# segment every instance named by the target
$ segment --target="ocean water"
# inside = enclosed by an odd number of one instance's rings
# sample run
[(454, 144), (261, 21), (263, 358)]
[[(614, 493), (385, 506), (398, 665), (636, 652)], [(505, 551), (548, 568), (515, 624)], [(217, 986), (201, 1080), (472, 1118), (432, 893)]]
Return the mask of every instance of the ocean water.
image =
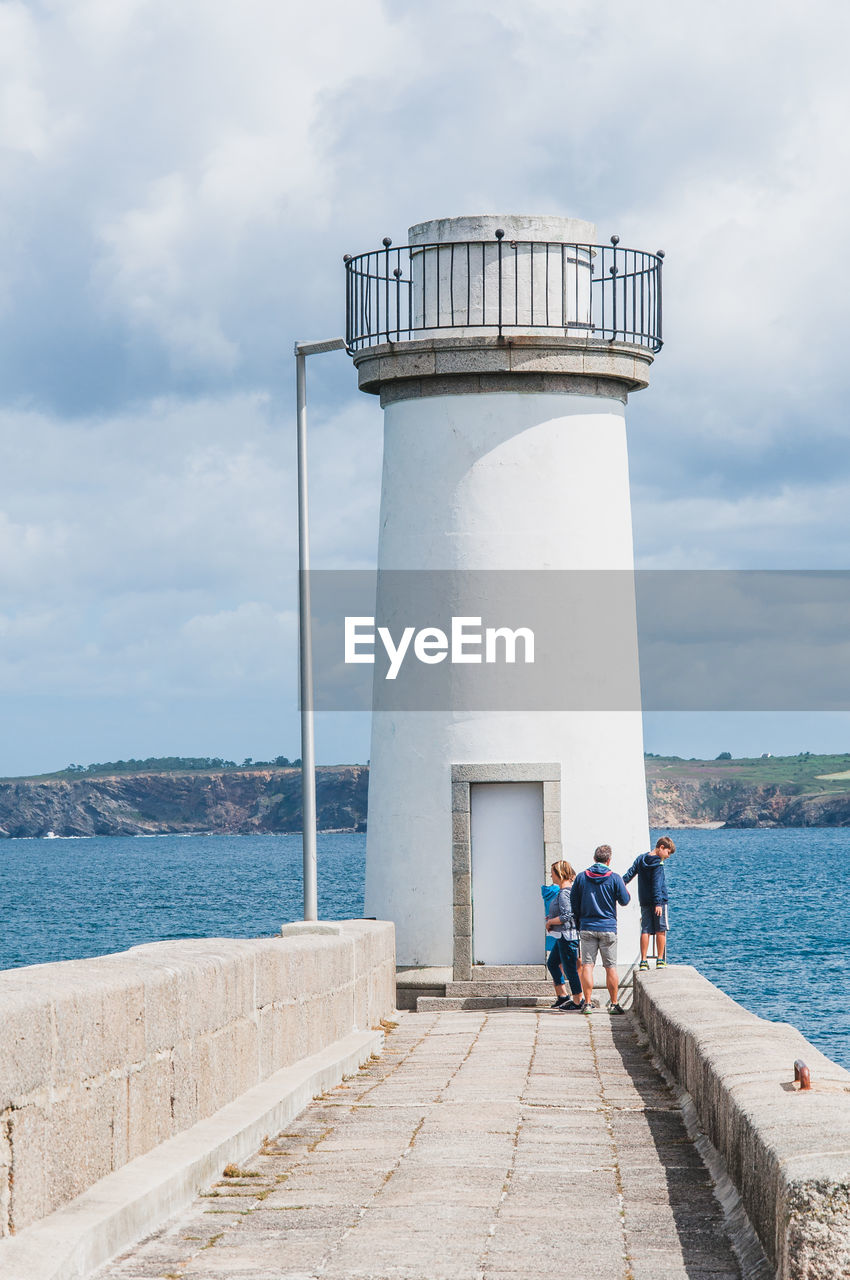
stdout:
[[(301, 834), (245, 836), (182, 836), (19, 839), (0, 841), (0, 968), (103, 955), (149, 941), (199, 937), (252, 937), (278, 934), (281, 923), (303, 916)], [(318, 905), (321, 918), (336, 919), (362, 916), (366, 835), (330, 833), (318, 835)]]
[[(29, 840), (0, 841), (0, 968), (94, 956), (153, 940), (214, 936), (247, 937), (275, 934), (282, 921), (301, 918), (301, 838), (297, 835), (261, 835)], [(671, 961), (690, 963), (746, 1007), (769, 1019), (789, 1021), (831, 1058), (850, 1068), (850, 886), (850, 830), (798, 829), (743, 831), (673, 831), (678, 851), (666, 864), (671, 901), (669, 951)], [(319, 915), (330, 920), (363, 915), (365, 835), (319, 834)]]
[(704, 975), (747, 1008), (766, 1018), (790, 1022), (831, 1058), (850, 1069), (850, 829), (809, 828), (773, 830), (686, 830), (670, 832), (678, 851), (665, 863), (670, 899), (670, 961), (695, 965)]

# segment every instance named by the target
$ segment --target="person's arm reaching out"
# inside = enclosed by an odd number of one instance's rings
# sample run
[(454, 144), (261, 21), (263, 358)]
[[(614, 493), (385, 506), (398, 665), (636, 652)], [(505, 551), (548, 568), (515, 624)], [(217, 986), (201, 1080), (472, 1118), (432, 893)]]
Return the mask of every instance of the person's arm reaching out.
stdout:
[(638, 872), (638, 864), (642, 855), (638, 855), (630, 868), (625, 873), (622, 878), (624, 883), (628, 884)]

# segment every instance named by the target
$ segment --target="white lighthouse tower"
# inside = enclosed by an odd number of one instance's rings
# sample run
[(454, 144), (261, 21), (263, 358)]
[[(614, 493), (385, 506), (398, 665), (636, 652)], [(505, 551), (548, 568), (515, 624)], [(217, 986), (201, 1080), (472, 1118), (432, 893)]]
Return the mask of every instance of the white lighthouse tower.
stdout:
[[(363, 391), (379, 394), (385, 415), (378, 571), (443, 571), (499, 583), (499, 573), (541, 574), (545, 571), (624, 571), (631, 583), (633, 559), (625, 412), (628, 393), (644, 387), (661, 338), (660, 255), (597, 243), (593, 224), (563, 217), (483, 216), (438, 220), (411, 227), (408, 244), (347, 258), (348, 340)], [(543, 963), (543, 919), (540, 892), (549, 864), (563, 856), (579, 871), (589, 865), (596, 845), (611, 844), (614, 869), (622, 872), (649, 845), (639, 692), (627, 706), (516, 709), (443, 703), (433, 708), (393, 708), (373, 712), (367, 848), (366, 913), (395, 921), (399, 965), (453, 966), (455, 982), (544, 975)], [(637, 955), (637, 904), (620, 914), (620, 969)], [(637, 643), (633, 604), (624, 628), (630, 678), (637, 689)]]

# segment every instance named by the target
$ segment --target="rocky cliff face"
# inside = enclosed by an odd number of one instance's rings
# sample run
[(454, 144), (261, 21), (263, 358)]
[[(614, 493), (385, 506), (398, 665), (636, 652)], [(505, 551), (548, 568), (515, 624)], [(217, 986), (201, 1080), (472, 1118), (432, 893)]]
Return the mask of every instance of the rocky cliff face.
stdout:
[[(245, 834), (261, 832), (292, 832), (301, 830), (300, 773), (297, 769), (239, 770), (203, 773), (132, 774), (74, 779), (52, 779), (0, 782), (0, 837), (44, 836), (51, 832), (58, 836), (125, 835), (206, 832)], [(364, 765), (317, 769), (318, 826), (323, 830), (361, 830), (365, 828), (368, 770)]]
[(681, 779), (650, 779), (647, 788), (650, 823), (652, 827), (683, 827), (708, 824), (723, 825), (730, 828), (835, 826), (850, 826), (850, 792), (799, 793), (799, 789), (779, 784), (755, 785), (722, 779)]
[[(219, 833), (295, 832), (301, 830), (300, 773), (297, 769), (241, 769), (190, 773), (129, 774), (71, 779), (41, 779), (0, 782), (0, 837), (122, 835), (210, 832)], [(647, 789), (651, 826), (671, 828), (713, 824), (731, 827), (850, 826), (850, 792), (802, 794), (792, 786), (746, 784), (731, 778), (650, 778)], [(321, 830), (365, 830), (369, 768), (365, 766), (320, 767), (317, 771), (318, 824)]]

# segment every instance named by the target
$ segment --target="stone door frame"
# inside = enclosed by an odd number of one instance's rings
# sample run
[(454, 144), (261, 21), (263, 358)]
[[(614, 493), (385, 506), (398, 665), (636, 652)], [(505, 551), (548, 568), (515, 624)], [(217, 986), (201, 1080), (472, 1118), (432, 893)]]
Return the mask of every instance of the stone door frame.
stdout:
[(470, 800), (470, 785), (478, 783), (542, 782), (543, 801), (544, 877), (546, 868), (562, 856), (561, 829), (561, 763), (453, 764), (451, 768), (452, 808), (453, 955), (453, 981), (471, 981), (474, 976), (472, 914)]

